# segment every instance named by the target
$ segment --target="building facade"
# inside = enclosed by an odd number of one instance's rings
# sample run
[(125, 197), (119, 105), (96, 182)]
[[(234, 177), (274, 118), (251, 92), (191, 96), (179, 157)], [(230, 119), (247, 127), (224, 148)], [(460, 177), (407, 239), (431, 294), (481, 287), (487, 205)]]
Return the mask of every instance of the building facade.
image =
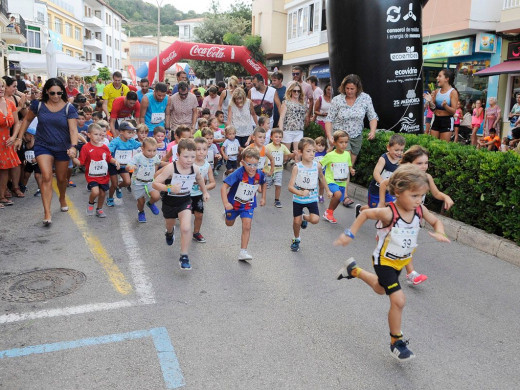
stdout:
[(195, 33), (195, 29), (201, 25), (204, 20), (203, 18), (196, 18), (192, 19), (187, 19), (174, 22), (179, 28), (179, 40), (189, 42), (193, 41), (196, 37)]
[(21, 14), (9, 12), (9, 5), (7, 0), (0, 1), (0, 62), (1, 64), (0, 77), (9, 73), (8, 50), (10, 45), (23, 45), (27, 43), (27, 28), (25, 20)]

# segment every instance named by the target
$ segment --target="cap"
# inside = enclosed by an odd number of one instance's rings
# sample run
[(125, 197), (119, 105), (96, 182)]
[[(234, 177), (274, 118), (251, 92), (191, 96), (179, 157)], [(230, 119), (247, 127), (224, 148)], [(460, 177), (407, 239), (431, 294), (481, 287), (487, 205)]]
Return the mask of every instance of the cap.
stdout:
[(36, 129), (34, 128), (28, 128), (26, 131), (27, 133), (33, 135), (33, 137), (36, 133)]
[(118, 131), (126, 130), (136, 130), (136, 129), (131, 123), (126, 121), (122, 121), (119, 125)]

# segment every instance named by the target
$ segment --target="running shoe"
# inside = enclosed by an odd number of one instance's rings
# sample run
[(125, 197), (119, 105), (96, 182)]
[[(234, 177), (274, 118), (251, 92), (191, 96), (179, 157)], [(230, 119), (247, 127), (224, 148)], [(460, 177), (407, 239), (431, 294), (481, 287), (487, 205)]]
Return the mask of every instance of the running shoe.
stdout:
[(181, 255), (179, 261), (181, 270), (191, 270), (192, 267), (191, 266), (189, 259), (187, 255)]
[(193, 234), (193, 240), (199, 243), (205, 243), (206, 241), (206, 239), (202, 236), (203, 235), (199, 232)]
[(252, 260), (253, 257), (248, 253), (246, 249), (241, 249), (239, 254), (238, 259), (239, 261), (243, 261)]
[(344, 265), (338, 272), (337, 276), (337, 280), (340, 280), (344, 278), (351, 279), (355, 277), (352, 274), (352, 270), (357, 267), (356, 260), (352, 257), (351, 257), (345, 261)]
[(92, 216), (95, 215), (95, 209), (94, 204), (88, 204), (87, 206), (86, 213), (88, 216)]
[(160, 212), (158, 208), (155, 204), (153, 204), (148, 201), (146, 204), (150, 209), (154, 215), (158, 215)]
[(126, 187), (128, 192), (131, 193), (132, 191), (131, 186), (127, 186), (129, 187)]
[(302, 229), (306, 229), (308, 225), (308, 221), (305, 220), (304, 217), (305, 214), (302, 214), (301, 230)]
[(122, 198), (122, 192), (120, 188), (116, 188), (116, 196), (119, 200), (120, 199)]
[(175, 234), (174, 236), (175, 231), (175, 227), (173, 227), (173, 229), (171, 233), (170, 233), (166, 231), (165, 234), (166, 241), (167, 245), (172, 246), (175, 240)]
[(361, 211), (361, 206), (362, 208), (361, 204), (356, 204), (355, 209), (355, 214), (356, 218), (358, 217)]
[(324, 214), (323, 217), (325, 220), (333, 224), (337, 224), (337, 221), (334, 217), (333, 213), (331, 210), (327, 209)]
[(106, 215), (102, 209), (96, 209), (96, 216), (100, 218), (106, 218)]
[(107, 198), (106, 205), (109, 207), (114, 207), (115, 203), (114, 202), (114, 198)]
[(422, 274), (420, 274), (414, 270), (410, 273), (406, 275), (406, 280), (408, 284), (412, 285), (416, 285), (420, 284), (428, 279), (428, 277), (426, 275)]
[(300, 239), (293, 239), (290, 247), (291, 251), (296, 252), (298, 252), (300, 249)]
[(68, 183), (68, 187), (76, 187), (76, 185), (71, 179)]
[(138, 213), (138, 222), (141, 223), (145, 223), (147, 222), (145, 212), (143, 211), (139, 212)]
[(391, 356), (399, 360), (400, 361), (406, 361), (411, 359), (415, 357), (415, 356), (411, 350), (407, 348), (408, 342), (409, 344), (408, 340), (404, 341), (405, 340), (397, 340), (395, 343), (390, 345), (391, 352)]
[(277, 208), (282, 208), (282, 204), (280, 200), (275, 200), (274, 202), (274, 206)]
[(36, 189), (38, 190), (34, 193), (34, 197), (42, 196), (41, 195), (41, 191), (40, 189)]

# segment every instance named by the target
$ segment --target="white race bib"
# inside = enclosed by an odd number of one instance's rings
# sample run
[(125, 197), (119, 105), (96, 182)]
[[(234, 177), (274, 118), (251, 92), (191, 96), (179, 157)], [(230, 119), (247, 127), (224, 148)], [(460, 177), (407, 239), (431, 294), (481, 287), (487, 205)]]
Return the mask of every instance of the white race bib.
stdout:
[(383, 170), (383, 172), (381, 172), (381, 176), (385, 181), (385, 179), (389, 179), (393, 173), (394, 172), (386, 171), (388, 170)]
[(417, 246), (417, 240), (419, 228), (403, 228), (393, 227), (390, 233), (390, 239), (385, 252), (383, 256), (390, 259), (397, 258), (405, 258), (411, 256), (412, 252)]
[(257, 168), (258, 169), (263, 170), (264, 166), (265, 166), (265, 162), (266, 158), (267, 157), (263, 156), (261, 158), (260, 156), (259, 162)]
[(272, 154), (275, 164), (275, 167), (283, 167), (283, 156), (284, 158), (283, 152), (279, 151), (273, 151)]
[(333, 172), (334, 180), (334, 181), (339, 182), (343, 182), (347, 181), (348, 177), (348, 163), (333, 163), (331, 164)]
[(91, 160), (89, 168), (89, 172), (88, 175), (92, 177), (97, 177), (106, 176), (108, 172), (108, 164), (106, 160), (96, 161)]
[(133, 150), (116, 150), (114, 158), (122, 165), (126, 165), (129, 164), (132, 158), (133, 154)]
[(164, 150), (157, 150), (157, 154), (161, 160), (167, 153), (167, 150), (166, 149)]
[(295, 185), (303, 190), (307, 190), (311, 191), (316, 189), (318, 185), (318, 172), (313, 170), (314, 171), (302, 170), (298, 170), (298, 172), (295, 181)]
[(153, 165), (144, 165), (140, 166), (135, 174), (135, 178), (138, 180), (145, 182), (149, 182), (153, 180), (154, 175), (155, 171), (155, 166)]
[(228, 156), (234, 156), (238, 155), (239, 148), (238, 144), (235, 143), (233, 144), (228, 145), (226, 149)]
[(321, 160), (322, 160), (324, 156), (315, 156), (314, 159), (315, 162), (321, 162)]
[(29, 150), (25, 151), (25, 160), (26, 160), (30, 162), (35, 159), (35, 155), (34, 150)]
[(171, 181), (171, 185), (181, 184), (181, 188), (179, 192), (174, 194), (175, 193), (170, 193), (167, 195), (174, 196), (178, 196), (178, 197), (190, 195), (193, 185), (195, 181), (195, 174), (184, 175), (180, 174), (173, 174)]
[(240, 182), (237, 189), (234, 199), (236, 201), (242, 204), (246, 204), (251, 202), (253, 201), (258, 188), (258, 185), (253, 185), (248, 183), (242, 182)]
[(214, 165), (214, 151), (212, 150), (208, 150), (207, 157), (206, 155), (206, 160), (210, 165)]
[(125, 117), (127, 118), (118, 118), (116, 119), (119, 126), (121, 123), (121, 122), (130, 120), (133, 118), (129, 117)]
[(152, 124), (158, 124), (164, 121), (165, 119), (165, 113), (163, 112), (159, 112), (161, 113), (151, 113), (151, 119), (150, 119)]

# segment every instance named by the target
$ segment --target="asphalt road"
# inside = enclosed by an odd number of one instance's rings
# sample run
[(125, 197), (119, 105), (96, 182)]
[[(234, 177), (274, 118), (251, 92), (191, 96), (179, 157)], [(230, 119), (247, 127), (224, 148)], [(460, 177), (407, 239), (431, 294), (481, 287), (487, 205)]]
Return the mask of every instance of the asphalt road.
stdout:
[[(273, 208), (274, 190), (268, 193), (268, 206), (256, 209), (249, 251), (255, 257), (248, 263), (236, 261), (240, 245), (240, 221), (230, 229), (224, 225), (218, 184), (207, 205), (202, 231), (208, 243), (192, 243), (190, 253), (193, 269), (185, 273), (178, 268), (179, 244), (169, 247), (164, 240), (164, 219), (147, 211), (148, 223), (138, 225), (135, 201), (125, 190), (122, 205), (105, 209), (108, 219), (85, 216), (87, 197), (83, 176), (74, 177), (79, 187), (69, 189), (71, 211), (61, 214), (56, 196), (53, 200), (53, 226), (43, 229), (41, 200), (32, 196), (36, 185), (31, 181), (27, 199), (15, 199), (16, 205), (0, 211), (0, 389), (161, 389), (182, 387), (196, 389), (518, 389), (520, 383), (519, 324), (520, 268), (458, 243), (443, 244), (436, 242), (423, 230), (415, 260), (416, 269), (430, 277), (421, 286), (409, 287), (401, 276), (407, 298), (402, 330), (417, 358), (404, 364), (390, 357), (387, 321), (388, 298), (374, 294), (361, 280), (335, 280), (335, 274), (347, 257), (354, 256), (362, 267), (370, 269), (375, 232), (373, 224), (365, 224), (350, 247), (332, 248), (332, 241), (354, 220), (354, 210), (341, 207), (336, 214), (339, 224), (334, 226), (323, 220), (303, 231), (301, 251), (293, 254), (289, 249), (292, 236), (292, 208), (289, 191), (282, 191), (283, 209)], [(16, 274), (59, 267), (82, 272), (87, 279), (59, 279), (52, 270), (46, 276), (15, 284)], [(41, 290), (70, 293), (29, 303)], [(284, 183), (290, 177), (285, 170)]]

